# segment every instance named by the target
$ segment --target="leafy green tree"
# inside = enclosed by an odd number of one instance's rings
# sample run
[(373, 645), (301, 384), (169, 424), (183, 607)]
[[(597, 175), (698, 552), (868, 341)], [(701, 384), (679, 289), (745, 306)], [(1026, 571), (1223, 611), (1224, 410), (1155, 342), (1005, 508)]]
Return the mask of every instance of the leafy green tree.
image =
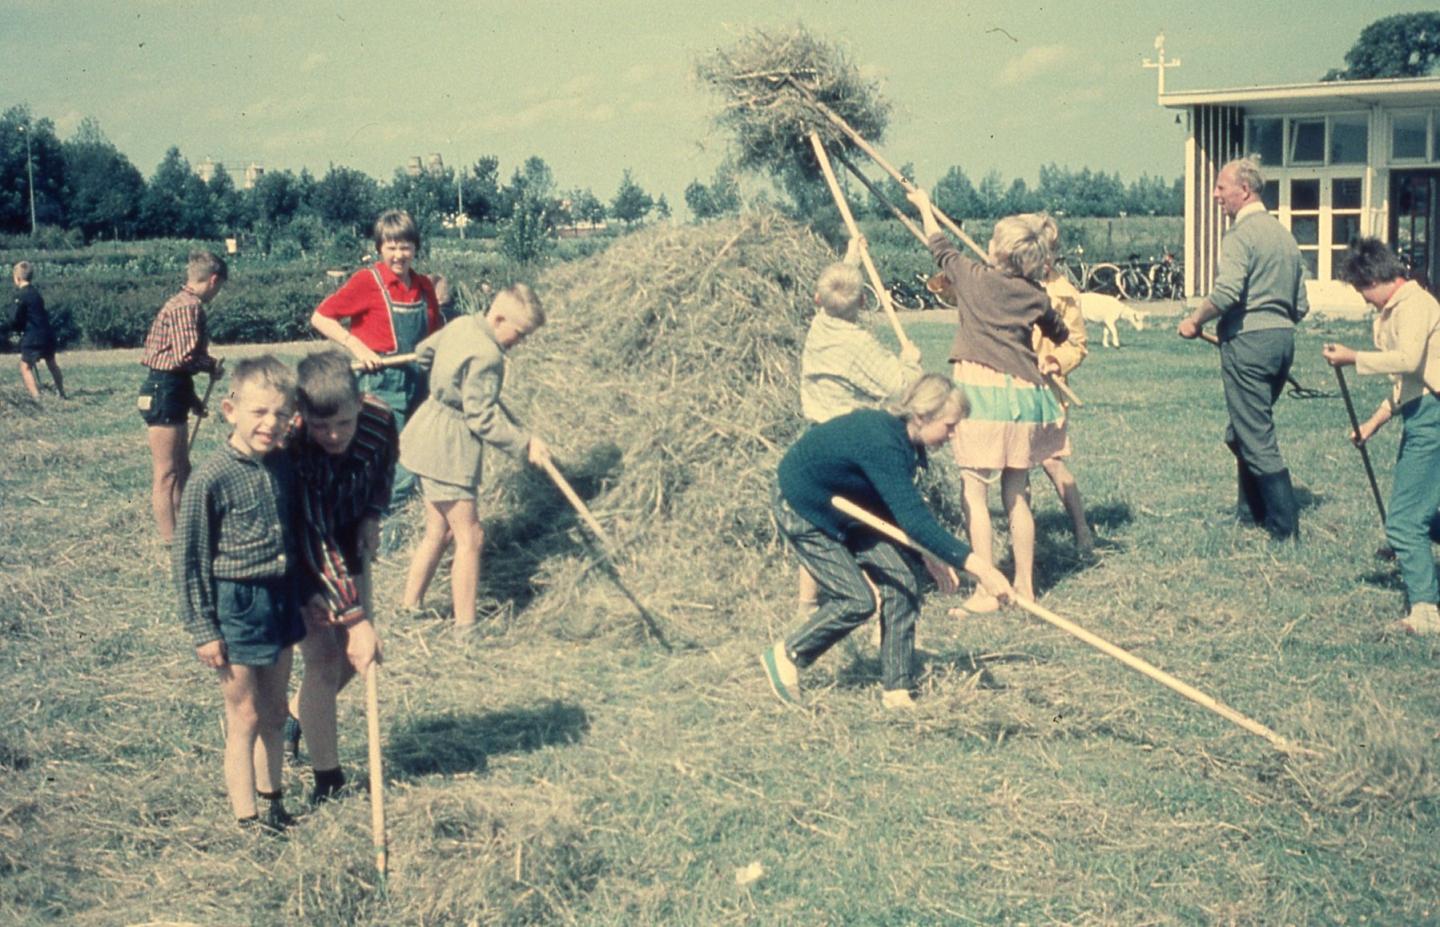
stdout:
[(697, 221), (738, 213), (742, 206), (738, 181), (733, 166), (723, 162), (717, 169), (708, 185), (696, 179), (685, 188), (684, 195), (686, 204)]
[(666, 195), (662, 194), (654, 201), (654, 211), (657, 218), (661, 220), (668, 220), (672, 214)]
[(218, 168), (206, 185), (209, 201), (210, 218), (218, 234), (228, 236), (235, 234), (246, 224), (246, 212), (242, 195), (236, 188), (229, 172)]
[(946, 213), (957, 220), (983, 215), (984, 207), (974, 186), (963, 170), (957, 166), (951, 166), (935, 185), (932, 194), (935, 204)]
[(1343, 69), (1332, 69), (1321, 79), (1326, 81), (1421, 77), (1435, 75), (1440, 69), (1440, 11), (1395, 14), (1378, 20), (1365, 27), (1345, 56), (1347, 67)]
[(522, 184), (520, 198), (513, 204), (509, 218), (501, 223), (499, 236), (501, 252), (517, 263), (529, 263), (542, 258), (551, 246), (551, 219), (547, 212), (547, 203), (524, 189)]
[(209, 218), (207, 189), (176, 146), (168, 149), (146, 187), (140, 203), (140, 223), (143, 234), (149, 237), (196, 237), (205, 234)]
[(1003, 180), (998, 170), (990, 170), (982, 179), (977, 189), (977, 197), (981, 210), (980, 217), (993, 218), (1003, 215), (1005, 190)]
[(65, 162), (64, 208), (68, 224), (80, 230), (88, 241), (107, 234), (111, 238), (132, 237), (135, 233), (145, 186), (142, 174), (107, 138), (94, 118), (86, 116), (71, 138), (62, 143), (62, 156)]
[(498, 159), (494, 156), (485, 156), (478, 159), (462, 180), (462, 200), (465, 213), (476, 222), (494, 221), (501, 216), (504, 203), (498, 179)]
[[(30, 232), (30, 179), (32, 175), (36, 219), (39, 224), (60, 224), (63, 219), (65, 164), (61, 145), (50, 119), (34, 119), (27, 105), (13, 106), (0, 115), (0, 230), (8, 232)], [(29, 141), (29, 169), (27, 173), (27, 136)]]
[(379, 198), (379, 184), (364, 172), (347, 167), (331, 165), (316, 185), (313, 204), (316, 214), (326, 223), (348, 229), (353, 235), (361, 235), (373, 221), (378, 211), (376, 205)]
[(605, 206), (590, 188), (573, 190), (568, 197), (570, 204), (569, 212), (572, 222), (583, 222), (593, 225), (597, 224), (605, 219), (607, 214)]
[(436, 172), (425, 171), (413, 176), (403, 169), (397, 170), (390, 186), (382, 196), (386, 207), (406, 210), (416, 222), (424, 239), (440, 233), (445, 218), (455, 213), (456, 183), (454, 170), (448, 167)]
[(655, 207), (655, 200), (634, 181), (631, 169), (627, 168), (623, 171), (621, 182), (610, 208), (610, 215), (629, 226), (646, 218)]

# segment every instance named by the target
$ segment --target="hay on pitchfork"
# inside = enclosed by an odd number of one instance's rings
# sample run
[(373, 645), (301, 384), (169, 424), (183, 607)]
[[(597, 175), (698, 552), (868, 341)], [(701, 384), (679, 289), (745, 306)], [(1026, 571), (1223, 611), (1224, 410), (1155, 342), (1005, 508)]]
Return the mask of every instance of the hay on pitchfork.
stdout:
[(839, 46), (829, 43), (798, 24), (784, 31), (753, 30), (728, 47), (718, 49), (697, 64), (695, 74), (721, 97), (722, 107), (714, 122), (721, 128), (734, 133), (739, 167), (774, 172), (797, 162), (809, 173), (818, 170), (807, 136), (813, 129), (832, 150), (853, 150), (853, 144), (813, 106), (807, 94), (825, 104), (870, 142), (881, 141), (891, 111), (876, 82), (865, 77)]

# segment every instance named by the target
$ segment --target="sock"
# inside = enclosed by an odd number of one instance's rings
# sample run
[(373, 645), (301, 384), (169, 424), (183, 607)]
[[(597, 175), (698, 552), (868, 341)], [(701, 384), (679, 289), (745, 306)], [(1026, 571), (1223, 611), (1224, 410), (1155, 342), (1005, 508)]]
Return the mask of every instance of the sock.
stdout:
[(327, 799), (342, 788), (345, 784), (345, 778), (342, 768), (323, 770), (318, 769), (314, 770), (315, 786), (311, 801), (322, 801)]

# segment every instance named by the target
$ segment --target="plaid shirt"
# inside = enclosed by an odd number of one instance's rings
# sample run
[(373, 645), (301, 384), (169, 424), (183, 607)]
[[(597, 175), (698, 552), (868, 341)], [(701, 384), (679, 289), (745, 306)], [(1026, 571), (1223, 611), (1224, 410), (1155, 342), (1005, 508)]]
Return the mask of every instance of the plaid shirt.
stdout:
[(905, 364), (879, 344), (873, 336), (858, 324), (840, 319), (820, 310), (813, 319), (803, 348), (801, 366), (801, 406), (806, 420), (818, 423), (883, 400), (918, 378), (922, 372), (920, 367)]
[(204, 303), (186, 287), (162, 305), (146, 337), (141, 364), (158, 371), (203, 372), (214, 373), (218, 362), (209, 354)]
[(272, 453), (257, 459), (242, 454), (228, 443), (198, 468), (186, 484), (177, 516), (172, 572), (179, 595), (180, 620), (197, 646), (221, 638), (216, 603), (215, 580), (266, 580), (286, 577), (294, 561), (291, 514), (294, 476), (290, 459), (283, 453)]
[(367, 517), (380, 518), (388, 506), (398, 452), (398, 434), (392, 412), (375, 397), (365, 396), (352, 443), (343, 455), (330, 455), (306, 439), (297, 440), (289, 447), (297, 475), (301, 524), (297, 526), (303, 560), (303, 597), (320, 594), (336, 622), (346, 625), (365, 618), (354, 578), (363, 571), (358, 548), (360, 522)]

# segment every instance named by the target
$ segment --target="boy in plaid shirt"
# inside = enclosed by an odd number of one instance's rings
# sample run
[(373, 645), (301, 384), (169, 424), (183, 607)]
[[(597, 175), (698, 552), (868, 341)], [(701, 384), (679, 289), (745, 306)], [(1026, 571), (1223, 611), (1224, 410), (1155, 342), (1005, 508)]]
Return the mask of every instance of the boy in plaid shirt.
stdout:
[[(225, 445), (199, 467), (182, 495), (172, 560), (182, 623), (190, 635), (201, 663), (216, 670), (224, 700), (226, 724), (224, 775), (231, 808), (242, 826), (280, 831), (292, 821), (282, 803), (282, 739), (293, 644), (305, 636), (294, 585), (293, 470), (282, 448), (293, 412), (295, 380), (292, 370), (271, 356), (241, 360), (232, 377), (232, 390), (220, 407), (234, 429)], [(269, 801), (264, 820), (257, 815), (257, 795)]]
[(147, 436), (152, 458), (152, 509), (162, 541), (169, 545), (175, 532), (175, 514), (191, 469), (186, 431), (189, 413), (205, 414), (192, 382), (195, 372), (207, 372), (213, 380), (222, 374), (223, 362), (209, 354), (205, 307), (217, 295), (229, 276), (225, 260), (209, 251), (194, 251), (188, 256), (186, 285), (161, 308), (147, 335), (141, 363), (148, 368), (147, 378), (141, 386), (137, 402), (140, 414), (147, 426)]
[(314, 774), (313, 802), (326, 800), (346, 782), (337, 757), (336, 700), (340, 689), (380, 657), (380, 645), (362, 586), (370, 581), (366, 567), (378, 548), (380, 520), (388, 504), (398, 452), (398, 434), (393, 413), (382, 401), (361, 394), (347, 358), (336, 351), (325, 351), (306, 356), (298, 366), (299, 403), (303, 424), (302, 436), (288, 447), (299, 480), (302, 610), (308, 631), (301, 645), (305, 673), (286, 722), (286, 738), (292, 754), (297, 754), (302, 725)]

